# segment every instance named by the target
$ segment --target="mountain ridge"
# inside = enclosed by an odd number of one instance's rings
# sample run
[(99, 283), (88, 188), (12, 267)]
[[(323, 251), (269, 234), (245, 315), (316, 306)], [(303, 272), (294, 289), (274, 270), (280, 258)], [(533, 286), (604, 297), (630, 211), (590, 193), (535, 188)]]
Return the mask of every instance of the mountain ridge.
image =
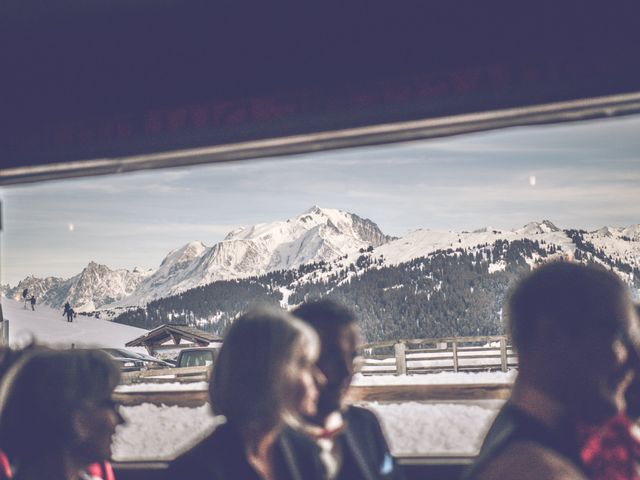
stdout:
[[(17, 299), (25, 287), (39, 300), (57, 309), (67, 300), (79, 311), (87, 312), (103, 308), (127, 308), (145, 305), (149, 302), (218, 281), (259, 276), (269, 272), (292, 270), (307, 264), (321, 264), (332, 265), (356, 263), (363, 251), (373, 248), (386, 265), (398, 265), (437, 251), (464, 248), (472, 250), (501, 241), (530, 240), (560, 249), (565, 257), (571, 258), (582, 248), (592, 252), (599, 258), (626, 265), (626, 270), (640, 268), (640, 224), (623, 227), (605, 227), (589, 232), (582, 230), (561, 230), (549, 220), (531, 222), (514, 230), (501, 230), (487, 227), (470, 232), (417, 229), (399, 238), (384, 234), (373, 221), (341, 210), (322, 208), (315, 206), (292, 218), (238, 228), (228, 233), (223, 240), (209, 247), (200, 241), (192, 241), (169, 252), (156, 270), (114, 270), (91, 261), (81, 273), (68, 279), (49, 277), (42, 280), (29, 275), (6, 294)], [(490, 268), (501, 269), (502, 265), (497, 264)]]

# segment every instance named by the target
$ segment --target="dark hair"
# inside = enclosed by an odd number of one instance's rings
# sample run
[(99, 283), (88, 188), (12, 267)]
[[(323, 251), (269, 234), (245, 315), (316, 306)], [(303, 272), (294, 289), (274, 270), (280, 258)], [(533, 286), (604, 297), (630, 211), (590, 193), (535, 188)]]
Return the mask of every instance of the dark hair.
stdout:
[(618, 276), (604, 268), (560, 261), (556, 261), (544, 265), (535, 270), (517, 284), (508, 301), (507, 313), (513, 344), (520, 353), (525, 352), (537, 344), (541, 319), (551, 323), (557, 331), (567, 335), (572, 335), (578, 338), (582, 335), (609, 334), (616, 332), (620, 327), (630, 300), (628, 289)]
[(43, 350), (48, 348), (33, 342), (22, 348), (11, 348), (7, 346), (0, 346), (0, 381), (11, 367), (13, 365), (24, 356), (38, 350)]
[(283, 311), (263, 308), (259, 308), (244, 314), (234, 322), (226, 335), (215, 365), (209, 388), (209, 392), (213, 413), (223, 415), (242, 430), (253, 433), (265, 433), (278, 426), (290, 412), (287, 405), (288, 397), (287, 384), (289, 369), (297, 367), (292, 364), (297, 349), (302, 349), (314, 362), (317, 357), (319, 349), (319, 341), (313, 329)]
[(95, 350), (37, 350), (24, 356), (8, 371), (0, 387), (0, 447), (13, 461), (18, 462), (39, 457), (44, 454), (62, 450), (73, 442), (72, 414), (86, 402), (99, 402), (109, 399), (120, 378), (119, 368), (107, 354)]
[(329, 299), (320, 299), (311, 301), (303, 304), (292, 311), (293, 315), (303, 320), (319, 331), (327, 329), (333, 329), (342, 326), (354, 324), (356, 319), (352, 311), (341, 304)]

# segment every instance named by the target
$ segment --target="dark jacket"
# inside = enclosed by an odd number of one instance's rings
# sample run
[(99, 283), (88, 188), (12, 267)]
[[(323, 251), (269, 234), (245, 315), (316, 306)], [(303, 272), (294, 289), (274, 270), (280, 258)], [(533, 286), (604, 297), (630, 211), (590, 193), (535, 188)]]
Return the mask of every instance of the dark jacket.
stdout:
[(338, 476), (338, 480), (356, 480), (361, 479), (368, 480), (389, 479), (400, 480), (405, 477), (392, 456), (378, 420), (374, 413), (367, 409), (353, 406), (349, 406), (343, 416), (346, 423), (346, 428), (338, 440), (342, 442), (343, 450), (343, 464)]
[[(337, 476), (337, 480), (379, 480), (384, 479), (403, 480), (404, 476), (400, 468), (396, 463), (390, 452), (378, 420), (374, 413), (364, 408), (350, 406), (343, 414), (345, 428), (334, 440), (340, 444), (343, 457), (341, 468)], [(288, 429), (284, 434), (289, 436), (292, 430)]]
[[(245, 446), (237, 429), (229, 423), (217, 427), (211, 435), (180, 456), (170, 464), (166, 480), (262, 480), (260, 476), (247, 461), (245, 453)], [(275, 450), (275, 467), (277, 478), (285, 480), (322, 480), (324, 473), (323, 467), (317, 454), (317, 449), (314, 442), (301, 434), (296, 433), (285, 435), (279, 435), (276, 441)]]
[(463, 475), (463, 480), (473, 480), (513, 442), (524, 441), (536, 443), (554, 452), (574, 464), (578, 471), (582, 469), (579, 451), (569, 423), (563, 428), (551, 429), (527, 413), (508, 403), (500, 411), (485, 438), (479, 454), (474, 462)]

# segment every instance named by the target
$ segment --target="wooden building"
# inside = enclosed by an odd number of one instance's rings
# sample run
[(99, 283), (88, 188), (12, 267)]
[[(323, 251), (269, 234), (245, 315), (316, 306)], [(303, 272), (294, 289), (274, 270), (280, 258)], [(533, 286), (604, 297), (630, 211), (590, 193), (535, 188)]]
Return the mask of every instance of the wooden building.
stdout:
[(185, 348), (202, 347), (218, 347), (222, 345), (222, 338), (218, 336), (185, 324), (164, 324), (127, 343), (125, 347), (145, 347), (150, 355), (156, 356), (164, 352), (173, 351)]

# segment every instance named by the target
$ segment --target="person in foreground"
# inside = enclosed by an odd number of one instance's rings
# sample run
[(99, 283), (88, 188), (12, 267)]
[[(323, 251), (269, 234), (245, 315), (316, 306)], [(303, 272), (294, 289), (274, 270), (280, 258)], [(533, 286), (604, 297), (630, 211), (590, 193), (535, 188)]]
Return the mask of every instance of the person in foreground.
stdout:
[(8, 455), (13, 467), (12, 479), (17, 480), (79, 480), (89, 478), (86, 470), (90, 465), (110, 458), (112, 437), (118, 424), (124, 423), (111, 397), (120, 377), (119, 369), (105, 353), (92, 350), (74, 350), (60, 351), (43, 349), (25, 355), (9, 369), (0, 387), (0, 449)]
[(640, 330), (628, 289), (615, 274), (601, 268), (564, 262), (554, 262), (538, 268), (516, 286), (508, 302), (508, 320), (513, 343), (519, 354), (519, 373), (513, 387), (511, 397), (499, 413), (485, 439), (479, 455), (464, 479), (571, 479), (602, 478), (598, 473), (603, 466), (601, 461), (610, 462), (610, 471), (629, 472), (622, 476), (614, 475), (610, 479), (635, 478), (635, 461), (626, 454), (626, 458), (612, 456), (601, 434), (608, 424), (617, 422), (625, 410), (625, 393), (639, 365)]
[(317, 414), (307, 417), (308, 426), (305, 430), (318, 444), (329, 480), (390, 479), (403, 479), (402, 473), (390, 453), (378, 420), (370, 410), (345, 404), (346, 396), (354, 374), (354, 362), (357, 356), (357, 346), (359, 342), (359, 334), (354, 315), (346, 308), (330, 300), (323, 299), (304, 304), (293, 311), (294, 315), (311, 325), (319, 334), (321, 345), (320, 355), (317, 364), (327, 381), (319, 394)]
[(212, 480), (314, 480), (323, 478), (323, 471), (314, 443), (300, 435), (294, 439), (282, 437), (281, 432), (286, 423), (296, 423), (300, 415), (315, 415), (318, 391), (316, 384), (324, 382), (315, 365), (319, 347), (317, 336), (310, 327), (282, 311), (259, 309), (244, 314), (234, 322), (226, 335), (215, 365), (209, 388), (209, 393), (213, 414), (226, 416), (226, 422), (215, 429), (211, 435), (180, 456), (170, 464), (167, 479), (180, 480), (192, 478), (206, 478)]

